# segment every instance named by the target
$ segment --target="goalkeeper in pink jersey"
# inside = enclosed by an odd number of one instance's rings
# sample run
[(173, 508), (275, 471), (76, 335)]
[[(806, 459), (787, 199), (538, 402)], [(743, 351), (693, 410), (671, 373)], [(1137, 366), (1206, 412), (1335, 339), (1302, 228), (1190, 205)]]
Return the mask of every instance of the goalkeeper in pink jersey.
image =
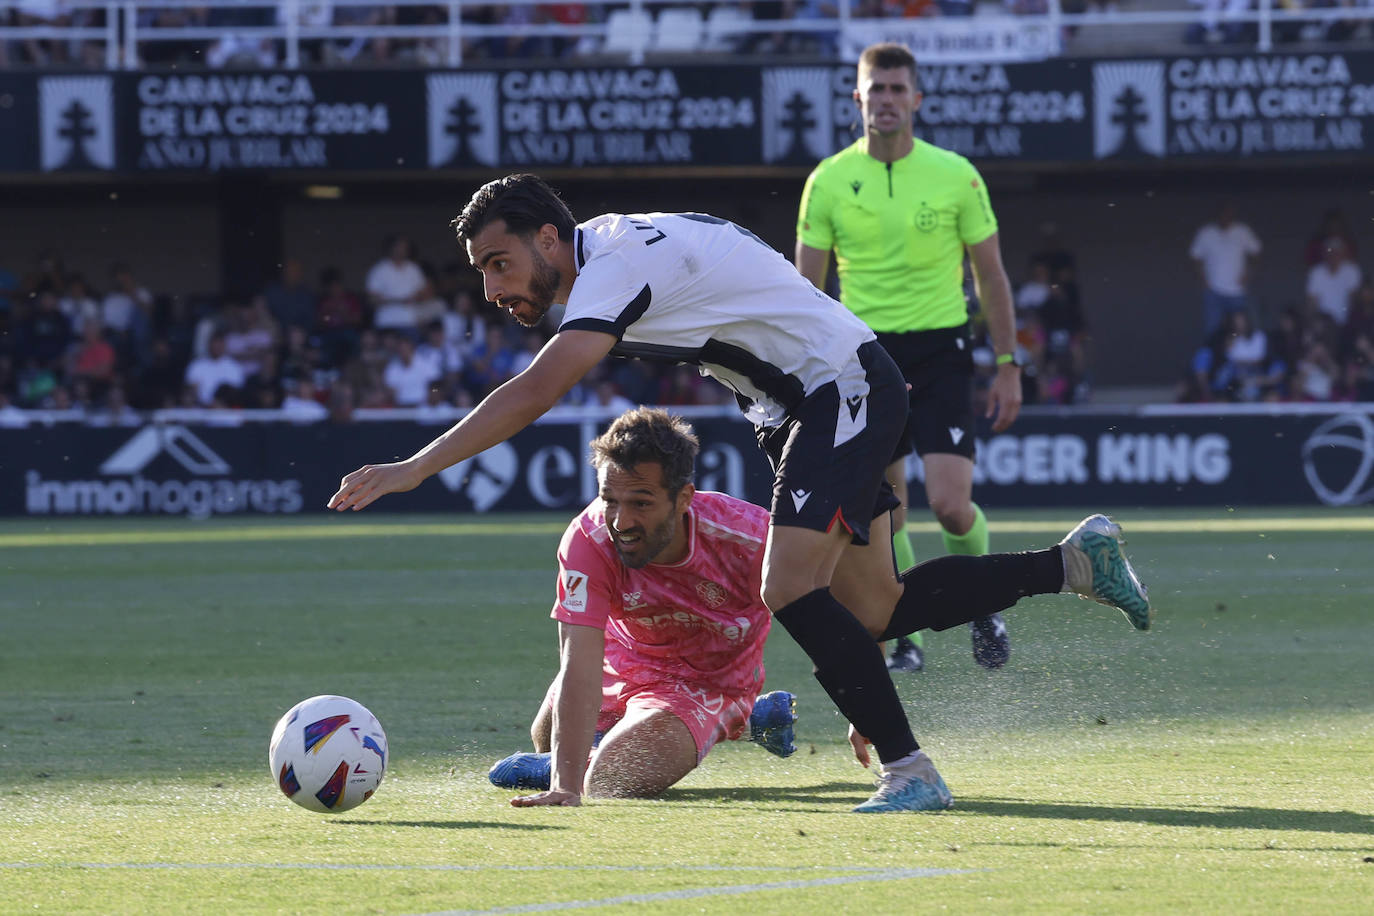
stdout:
[[(687, 422), (660, 409), (638, 408), (621, 415), (591, 446), (601, 496), (571, 522), (560, 543), (557, 597), (551, 616), (558, 621), (561, 665), (531, 730), (536, 752), (512, 755), (492, 767), (492, 782), (506, 788), (556, 788), (536, 798), (515, 798), (514, 805), (566, 802), (582, 792), (596, 796), (639, 797), (657, 794), (690, 773), (720, 739), (739, 739), (749, 727), (750, 738), (782, 757), (792, 753), (792, 695), (780, 690), (755, 699), (764, 683), (763, 647), (772, 622), (761, 596), (762, 563), (770, 515), (766, 509), (721, 493), (696, 491), (691, 482), (699, 443)], [(604, 736), (590, 758), (595, 733)]]

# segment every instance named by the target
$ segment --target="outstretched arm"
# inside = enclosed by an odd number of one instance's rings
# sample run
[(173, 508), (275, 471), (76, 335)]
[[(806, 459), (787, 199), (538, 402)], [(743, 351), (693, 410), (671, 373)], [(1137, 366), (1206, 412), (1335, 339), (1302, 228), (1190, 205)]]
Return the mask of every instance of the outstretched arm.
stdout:
[(343, 477), (337, 492), (329, 500), (328, 507), (341, 511), (362, 509), (387, 493), (409, 491), (434, 474), (512, 437), (550, 409), (610, 350), (617, 340), (612, 335), (593, 331), (570, 331), (555, 335), (526, 369), (495, 390), (457, 424), (405, 461), (378, 465), (367, 465)]
[(555, 680), (552, 735), (552, 768), (550, 790), (533, 795), (513, 798), (511, 804), (518, 807), (555, 805), (580, 806), (582, 790), (602, 695), (602, 671), (604, 656), (604, 631), (596, 627), (571, 625), (559, 622), (561, 668)]

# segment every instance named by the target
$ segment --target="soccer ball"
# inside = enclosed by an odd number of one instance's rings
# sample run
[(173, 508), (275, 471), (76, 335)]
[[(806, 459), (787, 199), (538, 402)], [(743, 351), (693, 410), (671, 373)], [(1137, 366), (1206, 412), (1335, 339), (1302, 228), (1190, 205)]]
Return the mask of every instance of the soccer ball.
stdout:
[(361, 704), (343, 696), (321, 695), (304, 700), (292, 707), (276, 724), (269, 747), (269, 761), (273, 777), (284, 794), (293, 802), (312, 811), (330, 813), (344, 812), (361, 804), (375, 792), (384, 775), (387, 755), (387, 738), (377, 718)]

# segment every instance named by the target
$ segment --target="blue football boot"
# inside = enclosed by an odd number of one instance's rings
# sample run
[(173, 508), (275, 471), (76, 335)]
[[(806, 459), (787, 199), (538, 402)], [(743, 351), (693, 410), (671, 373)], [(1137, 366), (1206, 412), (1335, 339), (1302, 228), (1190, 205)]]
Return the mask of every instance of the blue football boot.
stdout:
[(758, 744), (771, 753), (784, 758), (796, 752), (793, 724), (796, 720), (795, 697), (790, 692), (778, 690), (757, 697), (750, 718), (750, 741)]
[(494, 786), (505, 789), (525, 789), (548, 790), (551, 782), (551, 753), (517, 752), (495, 763), (489, 770), (489, 779)]
[(864, 813), (908, 811), (937, 811), (953, 807), (953, 797), (927, 755), (919, 750), (914, 760), (897, 767), (881, 767), (879, 784), (875, 793), (870, 799), (854, 808), (853, 812)]

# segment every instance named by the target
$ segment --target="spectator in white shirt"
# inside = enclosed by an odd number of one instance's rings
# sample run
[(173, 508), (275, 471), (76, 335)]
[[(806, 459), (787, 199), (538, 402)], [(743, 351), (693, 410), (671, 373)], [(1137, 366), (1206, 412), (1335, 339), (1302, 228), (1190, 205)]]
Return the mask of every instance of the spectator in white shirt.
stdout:
[(293, 422), (309, 423), (324, 420), (329, 416), (329, 410), (317, 399), (315, 386), (309, 378), (300, 378), (287, 390), (280, 407), (283, 416)]
[(1030, 264), (1030, 278), (1018, 288), (1015, 294), (1015, 305), (1018, 310), (1031, 310), (1041, 308), (1051, 296), (1052, 286), (1050, 265), (1044, 260), (1037, 258)]
[(1203, 338), (1210, 337), (1222, 324), (1223, 320), (1229, 313), (1248, 309), (1247, 284), (1252, 261), (1262, 250), (1261, 242), (1249, 226), (1237, 220), (1234, 205), (1228, 201), (1221, 207), (1216, 220), (1201, 227), (1196, 234), (1189, 252), (1205, 285)]
[(454, 293), (451, 306), (442, 319), (445, 326), (445, 337), (447, 341), (456, 345), (465, 358), (486, 339), (486, 321), (478, 311), (476, 296), (469, 289), (460, 289)]
[(1306, 351), (1296, 367), (1294, 386), (1294, 392), (1299, 400), (1321, 402), (1331, 400), (1335, 392), (1335, 386), (1339, 373), (1339, 368), (1326, 345), (1317, 339), (1308, 343)]
[(123, 349), (130, 347), (141, 353), (150, 334), (153, 299), (151, 293), (137, 282), (130, 267), (123, 263), (117, 263), (112, 268), (113, 289), (105, 295), (101, 308), (102, 324), (115, 340), (118, 348)]
[(1362, 272), (1358, 264), (1351, 260), (1346, 244), (1341, 238), (1334, 236), (1327, 239), (1322, 260), (1310, 268), (1307, 276), (1306, 291), (1309, 309), (1325, 313), (1340, 327), (1346, 324), (1352, 298), (1363, 282)]
[(439, 380), (438, 368), (430, 361), (416, 358), (414, 341), (403, 335), (396, 337), (395, 354), (384, 370), (383, 381), (391, 393), (393, 402), (398, 406), (413, 407), (425, 403), (430, 385)]
[(464, 362), (462, 351), (457, 344), (447, 339), (445, 323), (439, 319), (425, 325), (423, 341), (416, 347), (416, 359), (431, 364), (436, 377), (442, 381), (444, 389), (448, 390), (456, 385)]
[(1268, 345), (1267, 336), (1263, 330), (1254, 327), (1247, 312), (1239, 311), (1228, 316), (1228, 333), (1223, 362), (1217, 374), (1216, 389), (1227, 391), (1233, 400), (1252, 402), (1260, 400), (1263, 393), (1268, 367)]
[(75, 273), (68, 277), (67, 286), (59, 300), (59, 308), (67, 317), (74, 333), (80, 334), (85, 324), (92, 320), (99, 322), (101, 318), (101, 307), (90, 291), (83, 276)]
[(229, 322), (224, 334), (226, 353), (239, 362), (247, 376), (257, 375), (263, 367), (267, 355), (274, 352), (279, 342), (279, 329), (262, 296), (256, 296), (251, 301), (235, 304), (229, 311)]
[(239, 390), (245, 385), (246, 375), (239, 362), (227, 354), (224, 332), (215, 332), (209, 339), (207, 346), (207, 355), (193, 359), (186, 369), (185, 380), (188, 387), (194, 391), (196, 403), (202, 406), (210, 406), (214, 404), (217, 392), (224, 386)]
[(366, 290), (370, 303), (375, 308), (373, 326), (380, 329), (394, 329), (413, 336), (417, 327), (416, 303), (427, 297), (428, 283), (420, 266), (413, 260), (410, 240), (404, 236), (397, 235), (388, 240), (388, 255), (371, 268), (366, 279)]

